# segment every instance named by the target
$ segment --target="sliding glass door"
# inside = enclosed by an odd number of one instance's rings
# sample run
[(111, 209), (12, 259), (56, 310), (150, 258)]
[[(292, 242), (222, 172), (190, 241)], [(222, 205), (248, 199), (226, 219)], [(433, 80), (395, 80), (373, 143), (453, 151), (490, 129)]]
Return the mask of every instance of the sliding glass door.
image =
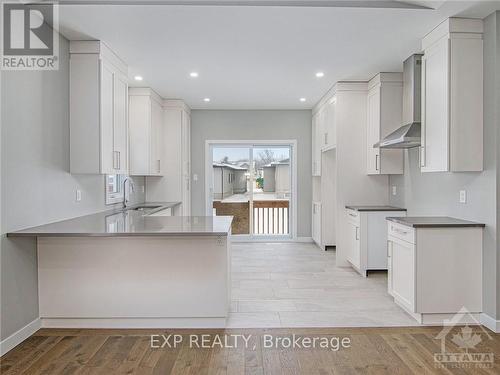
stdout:
[(254, 144), (246, 144), (226, 141), (222, 143), (209, 144), (207, 171), (207, 200), (209, 213), (218, 216), (234, 216), (232, 228), (233, 235), (251, 239), (270, 239), (290, 238), (292, 234), (292, 200), (293, 194), (292, 173), (292, 145)]

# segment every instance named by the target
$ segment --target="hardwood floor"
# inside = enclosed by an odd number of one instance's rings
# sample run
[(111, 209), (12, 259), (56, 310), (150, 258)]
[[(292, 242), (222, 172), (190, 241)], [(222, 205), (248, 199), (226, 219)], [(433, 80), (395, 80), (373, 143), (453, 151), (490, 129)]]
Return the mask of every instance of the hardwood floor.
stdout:
[[(494, 362), (483, 368), (470, 367), (473, 363), (463, 368), (438, 368), (433, 355), (441, 352), (441, 343), (436, 337), (441, 330), (440, 326), (395, 328), (270, 329), (222, 330), (175, 330), (169, 331), (153, 330), (41, 330), (1, 358), (0, 373), (5, 374), (163, 374), (333, 374), (500, 374), (500, 335), (489, 332), (491, 340), (480, 327), (474, 327), (472, 334), (480, 334), (481, 340), (470, 353), (491, 353)], [(282, 338), (294, 334), (305, 337), (349, 338), (350, 347), (337, 350), (276, 347), (264, 348), (264, 334)], [(209, 334), (212, 341), (216, 334), (241, 334), (252, 335), (246, 348), (242, 339), (237, 348), (189, 348), (189, 338), (191, 334)], [(182, 333), (183, 341), (175, 348), (152, 348), (150, 334)], [(455, 342), (453, 334), (458, 333), (460, 328), (456, 327), (446, 338), (446, 350), (453, 353), (464, 353)]]
[(231, 310), (227, 324), (227, 328), (330, 327), (354, 327), (415, 326), (419, 324), (395, 304), (387, 292), (387, 276), (385, 272), (370, 273), (368, 278), (364, 278), (351, 268), (340, 268), (336, 266), (336, 252), (331, 250), (325, 252), (312, 243), (232, 243), (232, 297)]

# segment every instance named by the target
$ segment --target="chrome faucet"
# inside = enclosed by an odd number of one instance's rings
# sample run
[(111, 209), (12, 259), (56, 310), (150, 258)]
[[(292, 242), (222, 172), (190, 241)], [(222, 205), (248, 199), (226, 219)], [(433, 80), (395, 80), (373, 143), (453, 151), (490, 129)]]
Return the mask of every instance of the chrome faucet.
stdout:
[[(133, 193), (135, 191), (135, 187), (133, 179), (130, 177), (128, 176), (124, 178), (123, 183), (123, 208), (126, 208), (128, 203), (130, 199), (128, 197), (131, 192)], [(128, 192), (126, 188), (127, 186), (127, 180), (129, 183), (129, 190)]]

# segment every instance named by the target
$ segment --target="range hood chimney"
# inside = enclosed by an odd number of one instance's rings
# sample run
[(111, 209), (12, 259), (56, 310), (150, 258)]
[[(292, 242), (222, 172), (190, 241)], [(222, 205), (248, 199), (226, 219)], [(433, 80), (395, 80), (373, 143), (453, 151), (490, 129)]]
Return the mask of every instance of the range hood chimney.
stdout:
[(397, 148), (401, 149), (417, 147), (421, 145), (421, 72), (422, 54), (414, 54), (404, 61), (403, 66), (403, 126), (389, 134), (373, 146), (375, 148)]

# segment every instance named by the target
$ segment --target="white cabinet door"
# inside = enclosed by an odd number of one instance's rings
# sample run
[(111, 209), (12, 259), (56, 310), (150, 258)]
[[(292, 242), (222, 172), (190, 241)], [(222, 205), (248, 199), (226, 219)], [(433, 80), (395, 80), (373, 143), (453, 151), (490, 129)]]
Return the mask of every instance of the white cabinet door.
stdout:
[(112, 174), (116, 174), (116, 157), (114, 152), (113, 127), (114, 106), (113, 99), (114, 76), (113, 72), (106, 64), (102, 64), (101, 69), (101, 151), (101, 173)]
[(380, 149), (372, 146), (380, 140), (380, 104), (381, 100), (380, 87), (376, 87), (369, 91), (367, 102), (367, 143), (366, 147), (367, 151), (366, 155), (367, 157), (367, 175), (380, 174)]
[(321, 145), (319, 142), (319, 117), (317, 112), (312, 118), (312, 176), (321, 176)]
[(412, 312), (415, 312), (415, 245), (409, 243), (394, 237), (390, 237), (391, 245), (391, 261), (392, 259), (391, 270), (392, 294), (396, 299)]
[(321, 243), (321, 205), (318, 203), (313, 202), (312, 207), (312, 234), (313, 240), (318, 246), (322, 246)]
[(348, 259), (354, 267), (360, 269), (361, 263), (361, 257), (360, 234), (360, 226), (352, 222), (349, 222), (349, 245), (350, 243), (349, 250), (349, 254)]
[(387, 287), (388, 293), (389, 295), (393, 295), (392, 274), (392, 254), (393, 244), (391, 239), (389, 238), (387, 241), (387, 280), (388, 284)]
[(323, 116), (323, 130), (322, 139), (323, 143), (322, 148), (324, 150), (328, 150), (336, 146), (335, 116), (336, 102), (336, 97), (334, 97), (325, 104), (325, 108), (322, 112)]
[(127, 118), (128, 108), (128, 85), (125, 77), (114, 73), (113, 108), (113, 136), (114, 168), (116, 174), (128, 174), (128, 126)]
[(182, 153), (182, 198), (182, 208), (183, 216), (191, 216), (191, 183), (190, 179), (191, 174), (190, 155), (190, 115), (186, 111), (182, 111), (182, 127), (181, 131)]
[(420, 160), (422, 172), (449, 171), (449, 64), (450, 40), (444, 37), (426, 50), (422, 60), (422, 140)]
[(160, 104), (154, 100), (151, 100), (151, 136), (150, 145), (151, 149), (150, 156), (150, 173), (153, 175), (161, 175), (162, 168), (161, 170), (162, 157), (161, 153), (162, 149), (161, 145), (162, 143), (162, 119), (163, 117), (162, 108)]

